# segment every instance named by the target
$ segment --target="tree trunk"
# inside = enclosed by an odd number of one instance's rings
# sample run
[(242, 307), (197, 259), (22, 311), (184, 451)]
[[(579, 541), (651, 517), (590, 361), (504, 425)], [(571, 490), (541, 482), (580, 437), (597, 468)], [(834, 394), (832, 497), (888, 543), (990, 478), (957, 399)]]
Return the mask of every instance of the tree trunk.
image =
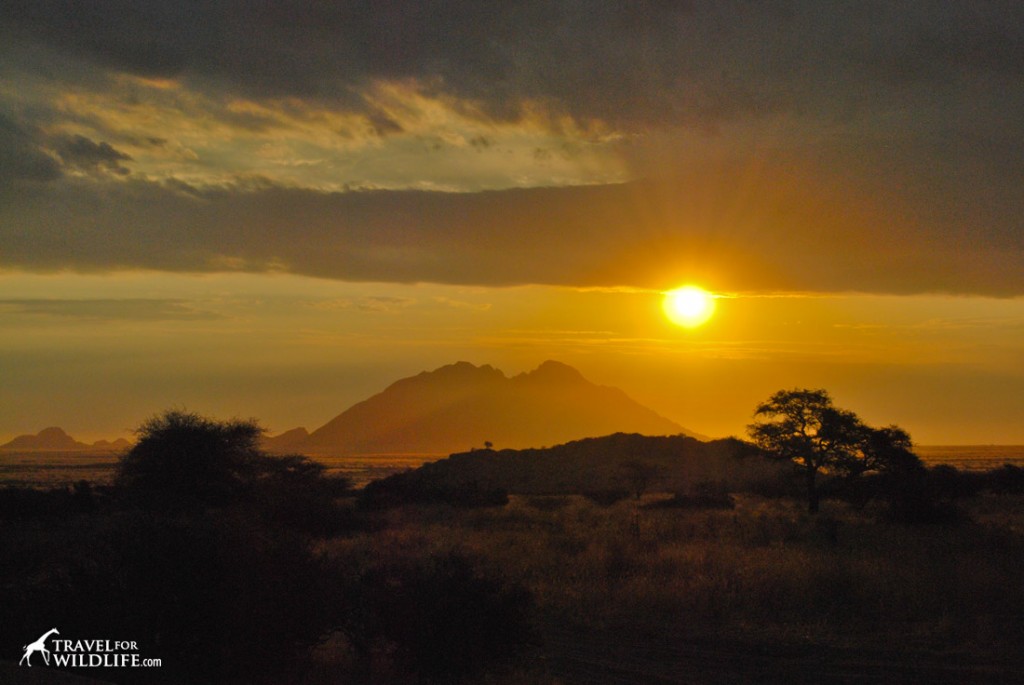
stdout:
[(816, 468), (808, 466), (805, 471), (806, 477), (808, 504), (808, 510), (810, 514), (817, 514), (819, 511), (819, 494), (816, 485), (816, 478), (817, 472)]

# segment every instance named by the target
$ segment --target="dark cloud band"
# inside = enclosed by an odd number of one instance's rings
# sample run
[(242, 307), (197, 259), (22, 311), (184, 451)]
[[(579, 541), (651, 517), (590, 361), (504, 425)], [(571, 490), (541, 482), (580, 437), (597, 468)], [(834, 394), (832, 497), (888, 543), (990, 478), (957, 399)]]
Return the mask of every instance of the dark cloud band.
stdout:
[(0, 267), (94, 270), (148, 268), (176, 271), (279, 270), (346, 280), (501, 285), (529, 283), (666, 287), (679, 279), (694, 279), (722, 289), (769, 290), (978, 293), (1003, 296), (1024, 294), (1024, 250), (1011, 239), (976, 240), (955, 225), (919, 227), (909, 215), (881, 214), (869, 199), (831, 198), (802, 187), (799, 179), (763, 188), (739, 188), (699, 174), (688, 177), (616, 185), (458, 193), (391, 191), (325, 193), (272, 186), (182, 192), (180, 185), (161, 185), (139, 181), (114, 183), (83, 179), (21, 188), (18, 203), (4, 202), (0, 212)]
[(965, 79), (980, 86), (991, 73), (1019, 79), (1024, 69), (1024, 6), (1014, 1), (889, 3), (774, 0), (640, 0), (628, 3), (600, 0), (584, 3), (540, 0), (482, 3), (472, 0), (389, 0), (381, 2), (271, 0), (261, 3), (135, 0), (100, 3), (51, 0), (14, 0), (0, 4), (0, 34), (12, 45), (31, 41), (118, 72), (190, 80), (193, 85), (261, 97), (300, 97), (353, 108), (364, 106), (358, 93), (371, 81), (411, 79), (483, 105), (495, 116), (516, 116), (523, 101), (543, 102), (584, 119), (599, 118), (628, 128), (640, 124), (708, 123), (773, 111), (846, 111), (902, 97), (910, 87), (930, 93), (964, 85), (950, 82)]
[[(90, 130), (51, 138), (32, 122), (46, 109), (52, 131), (63, 114), (58, 106), (0, 103), (0, 266), (36, 268), (280, 269), (344, 279), (496, 284), (665, 285), (676, 277), (692, 277), (734, 288), (1023, 294), (1024, 251), (1024, 4), (1010, 1), (885, 3), (818, 0), (663, 0), (571, 2), (525, 0), (503, 3), (445, 1), (204, 3), (119, 0), (107, 3), (13, 0), (0, 4), (0, 69), (49, 84), (52, 93), (88, 72), (87, 91), (123, 74), (174, 79), (184, 93), (249, 98), (274, 106), (286, 98), (336, 111), (361, 112), (379, 136), (402, 135), (402, 126), (373, 103), (368, 88), (377, 81), (410, 82), (479, 118), (516, 119), (530, 106), (582, 122), (600, 121), (623, 142), (617, 148), (641, 180), (630, 184), (455, 194), (411, 191), (328, 193), (258, 181), (210, 190), (175, 180), (147, 182), (125, 150), (142, 158), (138, 140), (174, 148), (164, 131)], [(247, 110), (217, 124), (259, 132), (271, 124)], [(686, 131), (660, 158), (654, 142)]]

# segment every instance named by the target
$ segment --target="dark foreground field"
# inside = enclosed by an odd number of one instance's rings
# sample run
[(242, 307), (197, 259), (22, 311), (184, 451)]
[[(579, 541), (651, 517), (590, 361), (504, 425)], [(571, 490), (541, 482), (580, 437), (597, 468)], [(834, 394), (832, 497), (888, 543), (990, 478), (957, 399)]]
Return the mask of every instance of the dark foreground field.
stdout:
[[(866, 471), (831, 470), (814, 488), (801, 489), (806, 474), (742, 441), (616, 434), (541, 450), (477, 450), (374, 481), (360, 489), (305, 456), (271, 456), (258, 449), (259, 427), (251, 422), (220, 422), (174, 410), (144, 423), (138, 443), (119, 461), (113, 483), (52, 489), (0, 488), (0, 676), (10, 682), (68, 682), (69, 675), (117, 683), (354, 685), (760, 683), (1024, 683), (1024, 470), (1011, 466), (970, 474), (945, 465), (926, 470), (910, 452), (898, 450)], [(133, 650), (150, 668), (68, 666), (66, 645), (60, 673), (46, 676), (47, 646), (56, 661), (63, 644), (98, 640), (137, 645)], [(33, 668), (13, 665), (32, 656)]]
[[(71, 494), (68, 507), (57, 515), (7, 520), (0, 531), (5, 557), (2, 577), (4, 673), (16, 682), (47, 682), (40, 669), (16, 669), (20, 646), (54, 624), (66, 635), (140, 639), (149, 655), (164, 658), (160, 672), (78, 670), (77, 674), (112, 682), (218, 683), (547, 683), (551, 684), (764, 683), (1024, 683), (1024, 498), (981, 493), (960, 501), (960, 522), (911, 526), (885, 522), (880, 509), (827, 501), (818, 517), (807, 515), (798, 501), (737, 495), (734, 508), (651, 507), (668, 495), (649, 495), (604, 506), (582, 496), (512, 496), (505, 505), (469, 508), (438, 504), (401, 506), (382, 511), (358, 512), (351, 497), (334, 501), (331, 510), (266, 509), (266, 503), (177, 513), (129, 512), (94, 495)], [(339, 518), (333, 530), (309, 524), (327, 515)]]
[(441, 507), (405, 508), (387, 513), (385, 527), (376, 533), (325, 542), (328, 555), (351, 562), (372, 555), (402, 559), (434, 557), (456, 551), (476, 560), (489, 573), (526, 586), (533, 598), (538, 645), (511, 675), (487, 682), (615, 683), (828, 682), (1024, 682), (1024, 597), (1021, 498), (977, 497), (966, 507), (975, 522), (951, 526), (907, 526), (877, 522), (874, 512), (831, 502), (817, 518), (806, 516), (795, 503), (739, 496), (733, 510), (637, 509), (631, 500), (603, 508), (581, 497), (513, 497), (505, 507), (467, 511)]

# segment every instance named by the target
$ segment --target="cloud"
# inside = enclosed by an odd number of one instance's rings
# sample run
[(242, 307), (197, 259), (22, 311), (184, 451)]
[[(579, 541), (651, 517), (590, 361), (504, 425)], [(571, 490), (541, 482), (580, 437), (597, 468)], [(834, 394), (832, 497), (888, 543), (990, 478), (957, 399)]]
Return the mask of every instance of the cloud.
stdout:
[(40, 135), (29, 126), (22, 125), (0, 112), (0, 182), (20, 180), (35, 181), (54, 181), (62, 175), (59, 162), (46, 152), (40, 144)]
[(174, 299), (130, 298), (126, 299), (14, 299), (0, 300), (0, 315), (23, 315), (60, 318), (68, 318), (107, 321), (205, 320), (223, 318), (219, 315), (199, 310), (187, 301)]
[(704, 169), (684, 177), (610, 185), (462, 193), (407, 191), (318, 192), (261, 183), (183, 194), (173, 187), (138, 180), (116, 183), (79, 178), (23, 191), (0, 205), (0, 239), (3, 266), (39, 270), (107, 270), (142, 268), (192, 272), (234, 270), (287, 272), (354, 281), (505, 285), (533, 283), (585, 286), (627, 286), (665, 288), (689, 279), (722, 291), (790, 291), (945, 292), (1014, 295), (1024, 293), (1024, 261), (1018, 235), (993, 233), (980, 240), (957, 222), (922, 224), (911, 209), (875, 204), (883, 200), (827, 190), (785, 169), (761, 169), (773, 183), (736, 184), (736, 170), (713, 174)]
[(455, 309), (478, 311), (482, 312), (491, 310), (493, 305), (488, 302), (471, 302), (463, 300), (440, 296), (432, 298), (437, 303)]
[(305, 3), (277, 0), (259, 4), (118, 0), (112, 4), (17, 0), (0, 5), (0, 73), (20, 85), (0, 92), (0, 176), (18, 186), (0, 184), (0, 265), (36, 269), (284, 270), (339, 279), (496, 285), (527, 283), (664, 288), (683, 278), (723, 290), (1024, 293), (1024, 194), (1024, 4), (1014, 2), (849, 3), (826, 0), (639, 0), (635, 3), (516, 0), (498, 5), (465, 0)]
[(66, 166), (91, 172), (100, 171), (120, 175), (127, 175), (131, 172), (120, 163), (133, 160), (131, 156), (117, 150), (105, 142), (95, 142), (81, 135), (76, 135), (61, 138), (56, 142), (55, 149)]
[(404, 309), (414, 304), (416, 300), (409, 298), (386, 296), (375, 296), (362, 298), (357, 306), (361, 309), (367, 311), (385, 312)]
[(857, 99), (901, 95), (893, 87), (944, 85), (951, 72), (968, 79), (972, 73), (1020, 74), (1024, 8), (1011, 0), (978, 3), (845, 3), (824, 1), (642, 0), (637, 2), (520, 0), (495, 6), (470, 0), (440, 1), (394, 0), (374, 6), (354, 2), (312, 3), (284, 0), (261, 3), (257, 11), (246, 3), (161, 2), (145, 0), (67, 4), (57, 0), (8, 1), (0, 11), (8, 41), (40, 43), (59, 53), (115, 70), (147, 77), (188, 81), (197, 87), (224, 89), (258, 98), (298, 97), (350, 108), (367, 107), (361, 93), (374, 81), (416, 80), (438, 91), (481, 104), (495, 117), (516, 117), (525, 102), (543, 103), (582, 119), (598, 118), (627, 128), (639, 122), (665, 124), (687, 120), (704, 124), (773, 110), (798, 111), (813, 107), (854, 107)]
[(411, 298), (388, 296), (366, 296), (358, 298), (337, 298), (325, 300), (317, 300), (306, 303), (307, 307), (318, 310), (327, 311), (358, 310), (368, 312), (390, 312), (405, 309), (415, 304), (416, 300)]

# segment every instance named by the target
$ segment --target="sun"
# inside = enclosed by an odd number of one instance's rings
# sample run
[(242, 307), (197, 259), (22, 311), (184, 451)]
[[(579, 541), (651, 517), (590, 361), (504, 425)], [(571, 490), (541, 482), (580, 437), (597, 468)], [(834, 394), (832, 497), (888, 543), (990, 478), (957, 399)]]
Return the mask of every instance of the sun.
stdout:
[(699, 287), (690, 285), (665, 292), (662, 307), (668, 319), (677, 325), (687, 328), (695, 328), (707, 322), (713, 314), (715, 309), (715, 296)]

